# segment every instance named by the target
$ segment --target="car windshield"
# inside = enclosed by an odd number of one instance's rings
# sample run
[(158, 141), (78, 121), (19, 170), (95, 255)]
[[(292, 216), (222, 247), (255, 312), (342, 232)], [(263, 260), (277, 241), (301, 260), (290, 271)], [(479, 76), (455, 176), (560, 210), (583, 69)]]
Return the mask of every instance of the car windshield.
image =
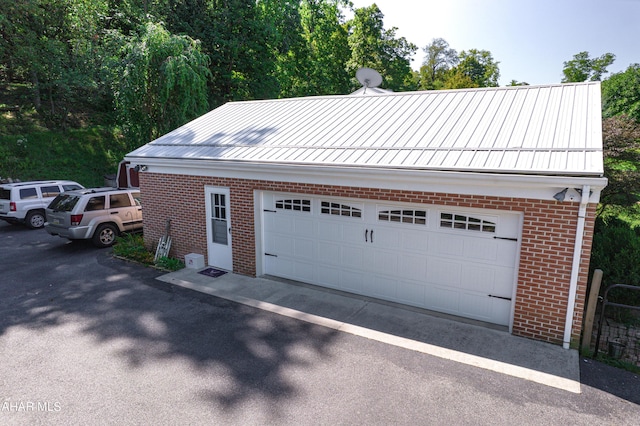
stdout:
[(74, 195), (62, 193), (55, 198), (49, 205), (48, 208), (54, 211), (65, 211), (67, 212), (72, 210), (77, 203), (79, 199), (78, 195)]

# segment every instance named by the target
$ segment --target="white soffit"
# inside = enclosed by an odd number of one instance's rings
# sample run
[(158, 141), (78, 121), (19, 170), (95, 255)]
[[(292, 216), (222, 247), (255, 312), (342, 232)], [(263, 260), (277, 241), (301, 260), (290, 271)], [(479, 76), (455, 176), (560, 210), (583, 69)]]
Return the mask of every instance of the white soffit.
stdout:
[(192, 159), (276, 164), (461, 171), (578, 176), (603, 176), (603, 163), (600, 84), (596, 82), (572, 84), (393, 93), (386, 94), (313, 97), (258, 101), (230, 102), (128, 154), (127, 159), (139, 162), (149, 159)]

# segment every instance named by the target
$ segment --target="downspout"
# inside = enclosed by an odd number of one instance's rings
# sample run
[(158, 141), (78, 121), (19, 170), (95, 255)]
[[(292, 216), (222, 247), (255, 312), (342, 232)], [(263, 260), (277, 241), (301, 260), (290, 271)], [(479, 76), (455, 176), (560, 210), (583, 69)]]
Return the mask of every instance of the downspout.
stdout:
[(590, 196), (590, 185), (583, 185), (582, 190), (581, 199), (578, 212), (578, 220), (577, 224), (571, 275), (567, 311), (565, 325), (563, 344), (563, 349), (569, 349), (570, 347), (573, 319), (575, 308), (575, 303), (579, 273), (586, 215), (587, 208)]

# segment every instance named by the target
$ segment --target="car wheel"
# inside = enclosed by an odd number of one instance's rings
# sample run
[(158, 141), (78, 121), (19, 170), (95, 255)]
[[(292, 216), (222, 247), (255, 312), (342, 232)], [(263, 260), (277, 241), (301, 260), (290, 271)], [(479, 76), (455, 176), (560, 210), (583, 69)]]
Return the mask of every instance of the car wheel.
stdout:
[(95, 246), (101, 248), (111, 247), (114, 243), (118, 234), (118, 230), (116, 226), (112, 224), (103, 224), (98, 227), (93, 236), (92, 241)]
[(26, 224), (29, 228), (34, 229), (43, 228), (45, 221), (45, 214), (41, 211), (30, 211), (27, 215), (25, 219)]

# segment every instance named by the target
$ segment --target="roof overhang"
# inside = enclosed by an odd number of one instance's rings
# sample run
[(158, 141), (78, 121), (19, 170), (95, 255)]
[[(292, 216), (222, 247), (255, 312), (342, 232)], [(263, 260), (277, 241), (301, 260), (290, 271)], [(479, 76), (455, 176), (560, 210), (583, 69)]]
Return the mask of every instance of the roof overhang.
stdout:
[[(554, 200), (554, 195), (566, 188), (581, 188), (587, 184), (592, 192), (589, 202), (598, 203), (601, 191), (607, 184), (607, 179), (600, 176), (557, 176), (508, 173), (494, 173), (465, 171), (423, 170), (400, 168), (390, 168), (327, 166), (293, 164), (259, 163), (181, 158), (177, 159), (141, 158), (127, 155), (126, 160), (131, 162), (132, 166), (139, 165), (146, 172), (180, 175), (201, 176), (270, 181), (343, 186), (471, 195), (550, 200)], [(568, 191), (566, 200), (580, 202), (577, 191)]]

